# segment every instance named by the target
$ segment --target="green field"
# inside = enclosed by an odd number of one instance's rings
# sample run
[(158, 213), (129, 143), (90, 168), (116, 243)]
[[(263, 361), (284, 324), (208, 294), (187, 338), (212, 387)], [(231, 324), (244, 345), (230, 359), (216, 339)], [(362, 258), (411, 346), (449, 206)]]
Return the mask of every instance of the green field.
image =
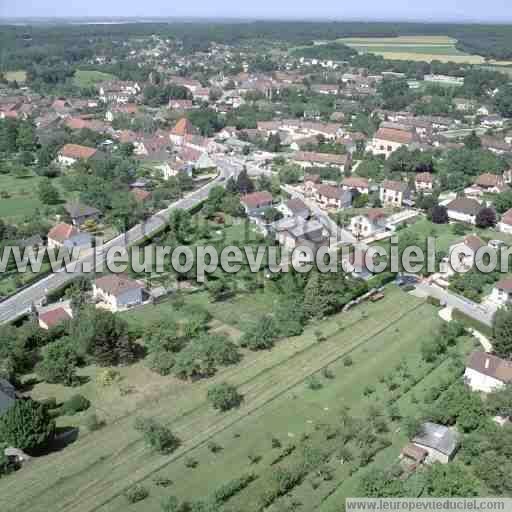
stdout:
[[(303, 335), (281, 342), (271, 351), (244, 354), (244, 359), (238, 366), (223, 370), (210, 380), (190, 384), (156, 376), (141, 367), (122, 369), (125, 379), (111, 390), (90, 396), (99, 416), (106, 419), (108, 424), (101, 431), (81, 436), (77, 442), (63, 450), (35, 461), (13, 477), (2, 479), (0, 486), (5, 511), (121, 511), (130, 510), (159, 511), (161, 497), (175, 495), (182, 499), (197, 499), (208, 496), (221, 485), (249, 470), (257, 474), (257, 480), (230, 501), (225, 510), (257, 511), (260, 494), (276, 469), (269, 464), (277, 452), (270, 447), (271, 437), (278, 437), (284, 445), (308, 432), (313, 443), (322, 434), (321, 424), (335, 424), (342, 406), (350, 406), (351, 414), (360, 415), (372, 404), (382, 404), (388, 397), (388, 390), (379, 380), (390, 373), (398, 363), (405, 361), (412, 375), (420, 376), (420, 382), (413, 387), (414, 392), (423, 386), (422, 376), (435, 381), (435, 377), (419, 356), (419, 340), (429, 336), (440, 322), (434, 307), (391, 287), (384, 300), (374, 304), (366, 304), (308, 327)], [(169, 424), (182, 441), (182, 445), (172, 456), (159, 456), (149, 452), (132, 426), (136, 409), (138, 415), (155, 417)], [(357, 471), (349, 478), (345, 467), (334, 459), (329, 461), (336, 477), (313, 491), (307, 481), (297, 487), (293, 494), (308, 511), (318, 507), (332, 492), (344, 497), (358, 477)], [(238, 410), (223, 414), (215, 413), (205, 401), (206, 390), (212, 382), (227, 381), (237, 385), (246, 398), (243, 406)], [(219, 325), (237, 324), (237, 311), (246, 310), (248, 298), (243, 297), (232, 304), (233, 315), (227, 315), (223, 304), (211, 304), (210, 309)], [(140, 504), (128, 506), (123, 493), (133, 482), (141, 482), (150, 490), (150, 497)], [(402, 435), (395, 433), (391, 435), (392, 445), (376, 457), (375, 464), (389, 463), (405, 440)], [(310, 375), (317, 375), (324, 385), (318, 392), (308, 389), (304, 383)], [(166, 489), (154, 485), (155, 476), (170, 479), (174, 485)], [(214, 456), (205, 446), (210, 439), (225, 448)], [(63, 389), (68, 395), (82, 391), (55, 386), (52, 393), (61, 400)], [(188, 456), (200, 463), (196, 469), (186, 468), (183, 463)], [(328, 365), (335, 377), (328, 380), (319, 372)], [(417, 407), (409, 401), (407, 392), (402, 398), (404, 410)], [(369, 385), (376, 386), (372, 397), (363, 397), (364, 388)], [(262, 457), (258, 464), (250, 464), (248, 457), (252, 452)], [(319, 344), (314, 333), (319, 328), (327, 340)], [(42, 396), (50, 390), (35, 387), (34, 396)], [(354, 364), (348, 368), (342, 361), (349, 353)], [(120, 385), (131, 385), (130, 393), (121, 395)], [(443, 367), (433, 371), (444, 373)], [(92, 377), (96, 370), (88, 369)]]
[(75, 85), (82, 87), (90, 87), (102, 82), (114, 80), (116, 78), (114, 75), (107, 73), (91, 70), (93, 71), (83, 70), (77, 70), (73, 78)]
[(461, 63), (480, 64), (485, 62), (484, 58), (477, 55), (471, 55), (460, 51), (455, 47), (457, 40), (444, 36), (399, 36), (401, 37), (377, 38), (344, 38), (337, 40), (347, 45), (360, 52), (365, 52), (377, 54), (389, 59), (423, 61), (429, 62), (433, 60), (438, 60), (444, 62), (451, 61)]

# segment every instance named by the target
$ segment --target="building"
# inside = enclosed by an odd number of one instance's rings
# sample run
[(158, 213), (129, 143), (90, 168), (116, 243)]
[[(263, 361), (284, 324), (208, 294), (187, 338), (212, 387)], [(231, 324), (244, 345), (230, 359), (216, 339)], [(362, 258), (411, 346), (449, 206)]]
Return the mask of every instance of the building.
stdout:
[(301, 218), (306, 220), (310, 217), (311, 213), (307, 205), (299, 198), (293, 198), (278, 206), (277, 209), (282, 212), (285, 217), (290, 217)]
[(355, 177), (347, 177), (342, 181), (341, 185), (344, 190), (356, 190), (362, 194), (369, 194), (369, 180), (365, 178)]
[(78, 227), (84, 224), (86, 221), (91, 220), (97, 221), (102, 213), (98, 209), (76, 202), (78, 203), (69, 203), (64, 206), (65, 210), (69, 216), (73, 225)]
[(196, 131), (191, 122), (186, 118), (181, 118), (176, 124), (172, 130), (170, 134), (170, 139), (173, 143), (177, 145), (181, 145), (187, 135), (195, 135)]
[(292, 155), (291, 160), (303, 168), (314, 167), (339, 167), (341, 172), (343, 173), (351, 168), (351, 158), (350, 154), (346, 154), (342, 155), (338, 154), (333, 154), (310, 152), (305, 152), (299, 151)]
[(449, 261), (454, 261), (453, 270), (460, 272), (464, 272), (470, 269), (474, 266), (477, 252), (483, 247), (487, 245), (482, 239), (475, 235), (467, 235), (462, 242), (454, 244), (449, 248)]
[(448, 217), (451, 220), (475, 225), (476, 221), (476, 216), (481, 207), (480, 203), (476, 199), (468, 198), (457, 198), (446, 205)]
[(39, 313), (38, 318), (38, 322), (40, 327), (45, 330), (48, 330), (64, 322), (69, 321), (72, 317), (71, 311), (67, 308), (59, 306), (53, 309), (43, 312)]
[(350, 192), (341, 188), (323, 184), (315, 186), (314, 197), (318, 203), (325, 208), (332, 208), (341, 209), (350, 207), (352, 200), (352, 196)]
[(489, 193), (500, 193), (505, 189), (505, 185), (504, 181), (503, 176), (498, 175), (489, 173), (484, 173), (476, 178), (474, 185), (484, 192)]
[(512, 362), (500, 358), (484, 352), (473, 352), (470, 357), (467, 363), (464, 378), (467, 385), (474, 391), (488, 393), (501, 388), (512, 382)]
[(271, 207), (273, 202), (273, 198), (271, 193), (266, 191), (260, 191), (247, 194), (241, 198), (241, 202), (245, 209), (247, 215), (252, 216), (257, 215), (263, 212), (266, 208)]
[(70, 249), (77, 248), (84, 249), (88, 249), (92, 247), (92, 239), (90, 234), (84, 232), (80, 232), (76, 227), (65, 223), (59, 223), (49, 231), (47, 237), (49, 249), (58, 249), (62, 247)]
[(501, 306), (512, 304), (512, 279), (508, 278), (504, 278), (499, 281), (495, 284), (493, 289), (489, 297), (490, 301)]
[(410, 191), (407, 184), (403, 182), (396, 181), (390, 180), (385, 180), (381, 185), (379, 192), (379, 196), (381, 201), (383, 205), (387, 205), (397, 207), (402, 207), (405, 201), (409, 200), (410, 196)]
[(457, 451), (459, 444), (459, 435), (456, 431), (445, 426), (429, 422), (426, 422), (421, 425), (419, 433), (412, 439), (412, 444), (428, 452), (427, 463), (439, 462), (445, 464), (451, 460)]
[(368, 145), (367, 150), (374, 155), (384, 155), (386, 159), (395, 151), (403, 146), (407, 146), (415, 141), (414, 133), (410, 130), (391, 128), (380, 128), (375, 134), (373, 138)]
[(86, 161), (93, 157), (98, 153), (96, 149), (76, 144), (66, 144), (58, 153), (57, 158), (57, 162), (62, 165), (66, 166), (70, 166), (81, 160)]
[(500, 232), (510, 234), (512, 234), (512, 209), (510, 209), (504, 213), (501, 218), (499, 223), (497, 224), (497, 228)]
[(415, 186), (417, 191), (427, 192), (431, 192), (433, 188), (433, 179), (432, 174), (427, 172), (425, 172), (416, 174), (415, 179)]
[(358, 239), (367, 238), (385, 230), (388, 216), (384, 210), (376, 208), (374, 209), (369, 209), (366, 213), (352, 217), (349, 228), (353, 235)]
[(315, 220), (308, 221), (298, 218), (284, 218), (274, 224), (273, 229), (276, 235), (276, 239), (282, 247), (291, 252), (297, 247), (306, 247), (311, 249), (315, 254), (320, 246), (328, 245), (330, 239), (323, 234), (324, 229), (321, 223)]
[(144, 285), (123, 275), (117, 274), (111, 274), (96, 279), (93, 283), (93, 298), (99, 303), (107, 307), (113, 312), (123, 310), (143, 303), (143, 297)]

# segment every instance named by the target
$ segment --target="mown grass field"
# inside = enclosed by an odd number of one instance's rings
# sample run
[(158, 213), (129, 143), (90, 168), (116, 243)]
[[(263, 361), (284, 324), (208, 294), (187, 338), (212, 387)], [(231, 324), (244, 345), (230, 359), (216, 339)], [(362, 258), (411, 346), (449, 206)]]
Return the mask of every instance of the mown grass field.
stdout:
[(93, 86), (101, 82), (113, 80), (116, 78), (114, 75), (107, 73), (91, 70), (77, 70), (73, 78), (75, 85), (82, 87), (88, 87)]
[[(119, 390), (112, 390), (113, 402), (92, 401), (99, 416), (107, 419), (107, 425), (101, 431), (84, 435), (73, 445), (35, 461), (13, 477), (2, 479), (0, 486), (5, 512), (121, 510), (159, 511), (161, 497), (174, 494), (181, 499), (197, 499), (208, 496), (220, 486), (248, 471), (257, 472), (258, 479), (230, 501), (225, 510), (257, 510), (261, 492), (274, 470), (268, 463), (276, 454), (270, 447), (270, 439), (277, 436), (284, 444), (314, 430), (316, 424), (335, 422), (341, 407), (347, 405), (356, 414), (384, 400), (386, 392), (379, 380), (405, 358), (412, 374), (430, 373), (419, 358), (420, 341), (431, 334), (440, 321), (434, 307), (391, 287), (382, 301), (364, 305), (309, 326), (303, 335), (281, 342), (271, 351), (245, 354), (240, 365), (221, 371), (211, 380), (190, 384), (178, 382), (171, 378), (156, 378), (148, 373), (135, 382), (127, 375), (126, 384), (132, 385), (131, 394), (121, 398)], [(132, 425), (136, 415), (155, 417), (169, 425), (182, 441), (182, 445), (171, 457), (150, 454)], [(214, 412), (205, 400), (207, 389), (213, 382), (227, 381), (238, 386), (246, 399), (241, 409), (224, 414)], [(337, 485), (346, 482), (345, 468), (331, 460), (337, 478), (313, 491), (305, 482), (292, 493), (304, 504), (304, 510), (312, 510), (322, 503), (328, 494), (346, 492)], [(233, 315), (226, 315), (224, 304), (211, 304), (210, 309), (218, 323), (237, 325), (237, 311), (247, 309), (246, 297), (232, 304)], [(150, 490), (150, 497), (140, 504), (128, 506), (123, 492), (135, 482), (140, 482)], [(131, 404), (112, 421), (108, 415), (116, 405), (116, 392), (120, 403), (124, 401)], [(315, 374), (323, 384), (323, 388), (315, 392), (306, 387), (305, 380)], [(153, 485), (155, 476), (173, 480), (173, 485), (166, 489)], [(212, 439), (225, 449), (214, 455), (205, 446)], [(390, 454), (397, 452), (404, 438), (394, 435)], [(191, 456), (200, 463), (196, 469), (185, 468), (184, 460)], [(335, 377), (327, 380), (319, 372), (328, 365)], [(367, 385), (376, 386), (372, 397), (363, 397), (363, 390)], [(258, 464), (250, 464), (248, 457), (253, 452), (262, 457)], [(314, 333), (319, 328), (327, 339), (319, 344)], [(346, 367), (342, 361), (350, 353), (354, 365)], [(144, 388), (154, 386), (152, 393), (145, 395)]]
[(480, 56), (467, 54), (458, 50), (455, 45), (457, 41), (455, 39), (445, 36), (399, 36), (401, 37), (379, 38), (345, 38), (339, 39), (339, 42), (346, 44), (360, 52), (367, 52), (377, 54), (389, 59), (421, 61), (427, 61), (438, 60), (444, 62), (450, 62), (477, 64), (481, 64), (485, 62), (484, 58)]

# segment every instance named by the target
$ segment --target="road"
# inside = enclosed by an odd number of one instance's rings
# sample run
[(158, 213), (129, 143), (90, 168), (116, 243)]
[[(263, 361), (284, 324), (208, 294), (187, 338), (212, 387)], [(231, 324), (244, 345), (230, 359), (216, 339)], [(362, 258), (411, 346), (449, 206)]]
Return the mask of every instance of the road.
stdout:
[(104, 244), (101, 250), (91, 251), (77, 261), (77, 269), (73, 271), (62, 271), (50, 274), (9, 298), (0, 303), (0, 324), (13, 321), (31, 311), (32, 305), (41, 302), (49, 292), (56, 290), (80, 274), (80, 270), (84, 265), (96, 268), (96, 262), (100, 261), (106, 251), (114, 247), (125, 248), (142, 240), (146, 237), (161, 230), (166, 224), (170, 212), (175, 209), (190, 209), (206, 199), (211, 188), (218, 185), (224, 185), (228, 178), (237, 174), (242, 169), (242, 164), (221, 156), (213, 158), (219, 167), (219, 173), (218, 177), (199, 189), (172, 204), (167, 208), (160, 211), (142, 223)]
[(428, 295), (437, 299), (440, 300), (443, 305), (449, 306), (460, 311), (475, 320), (488, 326), (493, 326), (493, 318), (496, 311), (495, 309), (482, 306), (472, 301), (451, 293), (436, 285), (423, 282), (417, 285), (416, 288)]

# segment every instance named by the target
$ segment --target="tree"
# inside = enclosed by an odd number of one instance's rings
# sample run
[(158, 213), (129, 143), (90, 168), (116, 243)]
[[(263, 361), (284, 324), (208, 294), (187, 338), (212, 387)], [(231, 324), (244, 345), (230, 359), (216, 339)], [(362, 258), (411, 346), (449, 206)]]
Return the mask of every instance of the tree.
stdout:
[(242, 338), (241, 341), (242, 346), (247, 347), (252, 350), (263, 350), (272, 348), (279, 334), (279, 329), (273, 317), (269, 315), (265, 315), (249, 326)]
[(224, 383), (216, 384), (208, 389), (207, 397), (215, 409), (217, 409), (223, 412), (227, 411), (233, 408), (239, 407), (243, 400), (243, 396), (238, 391), (236, 387), (230, 384), (223, 382)]
[(263, 212), (263, 216), (264, 220), (268, 223), (272, 223), (277, 221), (283, 218), (283, 214), (280, 211), (273, 207), (266, 207)]
[(494, 199), (493, 203), (497, 211), (501, 214), (505, 213), (508, 210), (512, 208), (512, 190), (508, 190), (496, 195)]
[(500, 89), (495, 98), (496, 107), (500, 114), (506, 117), (512, 117), (512, 86), (508, 85), (501, 88)]
[(183, 209), (175, 209), (170, 213), (169, 220), (169, 230), (172, 237), (173, 235), (178, 243), (185, 243), (188, 238), (192, 232), (192, 226), (191, 215), (187, 210)]
[(459, 497), (466, 498), (477, 495), (478, 489), (478, 481), (459, 463), (453, 462), (449, 464), (433, 464), (429, 469), (424, 494), (430, 497), (439, 497), (446, 498)]
[(137, 418), (135, 421), (135, 429), (140, 432), (142, 432), (145, 443), (153, 450), (161, 454), (169, 454), (175, 451), (180, 446), (180, 439), (174, 435), (171, 430), (152, 418)]
[(447, 209), (445, 206), (441, 205), (436, 205), (431, 209), (430, 214), (431, 219), (434, 224), (447, 224), (449, 220), (448, 215)]
[(59, 201), (59, 194), (57, 190), (49, 180), (45, 178), (39, 185), (38, 190), (38, 194), (40, 199), (42, 203), (50, 205), (57, 204)]
[(475, 221), (477, 227), (484, 228), (494, 227), (497, 221), (496, 217), (496, 213), (494, 209), (489, 207), (485, 207), (480, 209), (477, 213)]
[(237, 188), (238, 192), (242, 194), (246, 194), (254, 192), (255, 187), (253, 181), (249, 178), (246, 167), (240, 172), (237, 178)]
[(510, 360), (512, 357), (512, 306), (506, 306), (498, 309), (495, 315), (493, 327), (494, 349), (497, 355), (502, 358)]
[(474, 130), (471, 133), (464, 138), (464, 144), (466, 148), (472, 150), (476, 149), (480, 149), (482, 145), (480, 139)]
[(71, 338), (64, 337), (51, 343), (44, 348), (42, 361), (38, 365), (36, 370), (39, 376), (45, 381), (49, 383), (60, 383), (71, 387), (75, 383), (76, 377), (76, 367), (78, 360), (75, 349), (72, 344)]
[(0, 416), (0, 439), (10, 446), (29, 452), (44, 447), (47, 443), (53, 439), (55, 428), (55, 423), (50, 416), (46, 407), (42, 404), (30, 399), (18, 399), (15, 404)]

